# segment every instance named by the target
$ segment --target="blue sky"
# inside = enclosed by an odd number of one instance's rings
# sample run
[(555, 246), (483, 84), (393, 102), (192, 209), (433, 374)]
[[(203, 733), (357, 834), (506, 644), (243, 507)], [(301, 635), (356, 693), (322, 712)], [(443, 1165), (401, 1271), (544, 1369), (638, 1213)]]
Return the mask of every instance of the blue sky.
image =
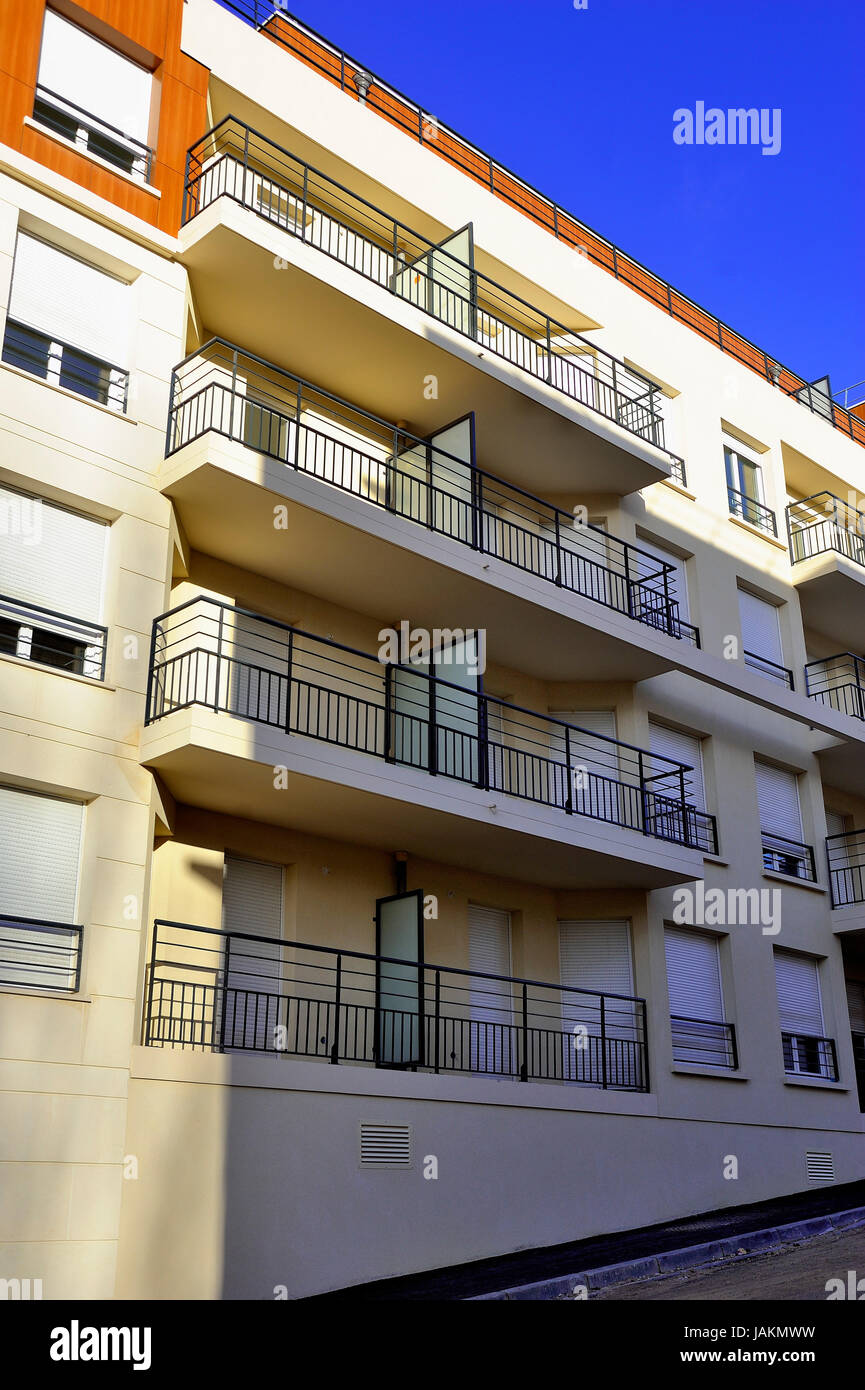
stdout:
[[(865, 4), (860, 0), (591, 0), (578, 11), (571, 0), (540, 0), (532, 4), (469, 0), (407, 5), (399, 0), (288, 0), (292, 12), (662, 276), (808, 379), (830, 373), (833, 391), (865, 377), (863, 262), (865, 110), (861, 61), (865, 45)], [(673, 111), (699, 102), (710, 108), (781, 108), (780, 153), (764, 156), (759, 146), (674, 144)]]

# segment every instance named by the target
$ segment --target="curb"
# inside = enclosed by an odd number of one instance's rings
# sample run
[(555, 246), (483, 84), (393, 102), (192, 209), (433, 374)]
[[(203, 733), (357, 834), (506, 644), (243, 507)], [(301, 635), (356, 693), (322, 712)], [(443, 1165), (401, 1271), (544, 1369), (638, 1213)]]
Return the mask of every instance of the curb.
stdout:
[(842, 1231), (865, 1225), (865, 1206), (841, 1212), (750, 1232), (665, 1252), (655, 1256), (645, 1257), (554, 1278), (475, 1297), (465, 1301), (537, 1301), (572, 1300), (579, 1295), (581, 1289), (600, 1290), (631, 1282), (658, 1278), (674, 1273), (735, 1262), (837, 1230)]

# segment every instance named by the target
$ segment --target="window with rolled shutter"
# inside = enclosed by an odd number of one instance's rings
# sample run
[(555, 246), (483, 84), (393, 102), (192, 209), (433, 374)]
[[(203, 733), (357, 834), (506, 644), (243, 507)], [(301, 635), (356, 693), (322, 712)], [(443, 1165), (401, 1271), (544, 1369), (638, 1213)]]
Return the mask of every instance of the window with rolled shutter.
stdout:
[[(80, 857), (84, 808), (80, 803), (0, 785), (0, 981), (32, 987), (74, 988), (75, 967), (72, 958), (77, 938), (60, 928), (76, 925)], [(58, 926), (53, 932), (47, 924)]]
[[(614, 711), (598, 710), (550, 711), (550, 718), (577, 727), (568, 734), (560, 725), (550, 727), (551, 785), (551, 800), (556, 804), (565, 805), (568, 793), (567, 776), (572, 782), (572, 803), (576, 812), (611, 819), (622, 820), (622, 808), (616, 809), (620, 793), (617, 787), (620, 775), (617, 745), (608, 741), (616, 738), (616, 716)], [(566, 762), (566, 750), (570, 748), (570, 768), (563, 774), (562, 767)]]
[(671, 926), (664, 931), (674, 1061), (694, 1064), (730, 1066), (731, 1062), (728, 1030), (725, 1022), (721, 980), (719, 946), (717, 938), (706, 933)]
[(783, 666), (783, 653), (780, 632), (778, 607), (741, 588), (738, 592), (743, 651), (779, 666)]
[(114, 367), (125, 368), (129, 362), (130, 306), (129, 285), (111, 274), (30, 234), (19, 232), (15, 250), (9, 308), (9, 318), (80, 350)]
[(827, 1057), (818, 1042), (823, 1038), (824, 1028), (817, 961), (811, 958), (776, 948), (774, 955), (777, 995), (783, 1043), (785, 1067), (787, 1071), (818, 1075), (828, 1075)]
[(691, 766), (693, 770), (685, 775), (685, 799), (702, 811), (706, 809), (706, 803), (702, 754), (702, 739), (698, 736), (674, 729), (649, 719), (649, 746), (652, 754)]
[(145, 144), (148, 138), (152, 84), (152, 74), (116, 50), (48, 8), (45, 15), (38, 75), (39, 87), (45, 89), (45, 98), (55, 110), (66, 112), (69, 117), (91, 115), (113, 127), (117, 131)]
[(755, 759), (755, 768), (761, 827), (763, 831), (801, 843), (803, 833), (798, 788), (798, 777), (792, 773)]
[[(654, 540), (648, 540), (642, 536), (638, 536), (636, 542), (640, 551), (646, 552), (660, 562), (673, 566), (673, 573), (668, 576), (668, 589), (669, 597), (678, 603), (678, 616), (684, 622), (689, 622), (689, 608), (686, 561)], [(640, 576), (651, 573), (651, 569), (642, 556), (638, 556)], [(657, 579), (656, 585), (663, 593), (663, 582)]]
[(228, 965), (224, 1004), (225, 1011), (224, 1044), (227, 1048), (273, 1050), (276, 1045), (276, 1028), (286, 1022), (281, 1001), (284, 990), (280, 941), (283, 935), (283, 867), (226, 853), (224, 867), (222, 917), (223, 932), (269, 938), (273, 941), (247, 941), (235, 935), (227, 941)]
[(639, 1018), (629, 997), (634, 995), (630, 923), (625, 920), (581, 920), (565, 919), (558, 922), (561, 985), (586, 994), (562, 992), (563, 1072), (565, 1080), (632, 1086), (639, 1084), (642, 1073), (642, 1057), (639, 1045)]
[[(511, 987), (506, 983), (498, 980), (486, 980), (469, 977), (470, 1047), (469, 1069), (494, 1074), (516, 1074), (518, 1067), (513, 1023)], [(509, 912), (469, 903), (468, 914), (469, 936), (469, 970), (497, 976), (511, 976), (511, 920)]]
[(846, 979), (845, 984), (851, 1031), (865, 1036), (865, 983), (860, 980)]

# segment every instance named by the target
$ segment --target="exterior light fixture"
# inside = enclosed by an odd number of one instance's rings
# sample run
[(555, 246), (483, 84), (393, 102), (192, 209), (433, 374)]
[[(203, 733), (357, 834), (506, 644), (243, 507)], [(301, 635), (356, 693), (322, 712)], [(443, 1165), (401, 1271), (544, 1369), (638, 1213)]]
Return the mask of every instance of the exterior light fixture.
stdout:
[(364, 105), (370, 87), (372, 82), (371, 74), (363, 70), (356, 70), (353, 75), (353, 81), (358, 93), (359, 101)]

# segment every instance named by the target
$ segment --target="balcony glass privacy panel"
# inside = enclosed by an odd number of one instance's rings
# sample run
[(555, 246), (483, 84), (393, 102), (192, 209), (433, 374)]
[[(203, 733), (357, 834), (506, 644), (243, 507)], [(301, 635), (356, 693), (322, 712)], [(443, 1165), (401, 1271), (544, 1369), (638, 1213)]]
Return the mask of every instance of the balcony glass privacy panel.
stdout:
[[(225, 933), (179, 923), (155, 922), (145, 985), (144, 1041), (149, 1045), (210, 1051), (233, 1050), (316, 1059), (333, 1064), (377, 1064), (383, 1039), (389, 1039), (390, 1064), (408, 1065), (432, 1072), (491, 1076), (517, 1081), (576, 1082), (614, 1089), (641, 1091), (649, 1089), (645, 1004), (642, 999), (515, 977), (508, 974), (419, 962), (416, 951), (402, 959), (295, 941), (275, 942), (255, 934)], [(223, 1034), (221, 1002), (227, 978), (251, 981), (248, 1000), (240, 983), (233, 985), (234, 1017), (244, 1020), (243, 1028), (231, 1027)], [(265, 1029), (248, 1026), (256, 1011), (269, 1024)], [(501, 963), (505, 957), (493, 941), (493, 956)], [(262, 989), (263, 960), (270, 972)], [(272, 969), (274, 948), (278, 951), (278, 971)], [(582, 1046), (574, 1048), (575, 1026)], [(481, 947), (476, 935), (475, 959)]]
[(476, 466), (472, 416), (451, 422), (422, 439), (216, 338), (179, 365), (173, 376), (167, 446), (169, 455), (212, 429), (360, 498), (619, 612), (670, 636), (699, 646), (699, 633), (680, 617), (676, 566), (639, 546), (631, 545)]

